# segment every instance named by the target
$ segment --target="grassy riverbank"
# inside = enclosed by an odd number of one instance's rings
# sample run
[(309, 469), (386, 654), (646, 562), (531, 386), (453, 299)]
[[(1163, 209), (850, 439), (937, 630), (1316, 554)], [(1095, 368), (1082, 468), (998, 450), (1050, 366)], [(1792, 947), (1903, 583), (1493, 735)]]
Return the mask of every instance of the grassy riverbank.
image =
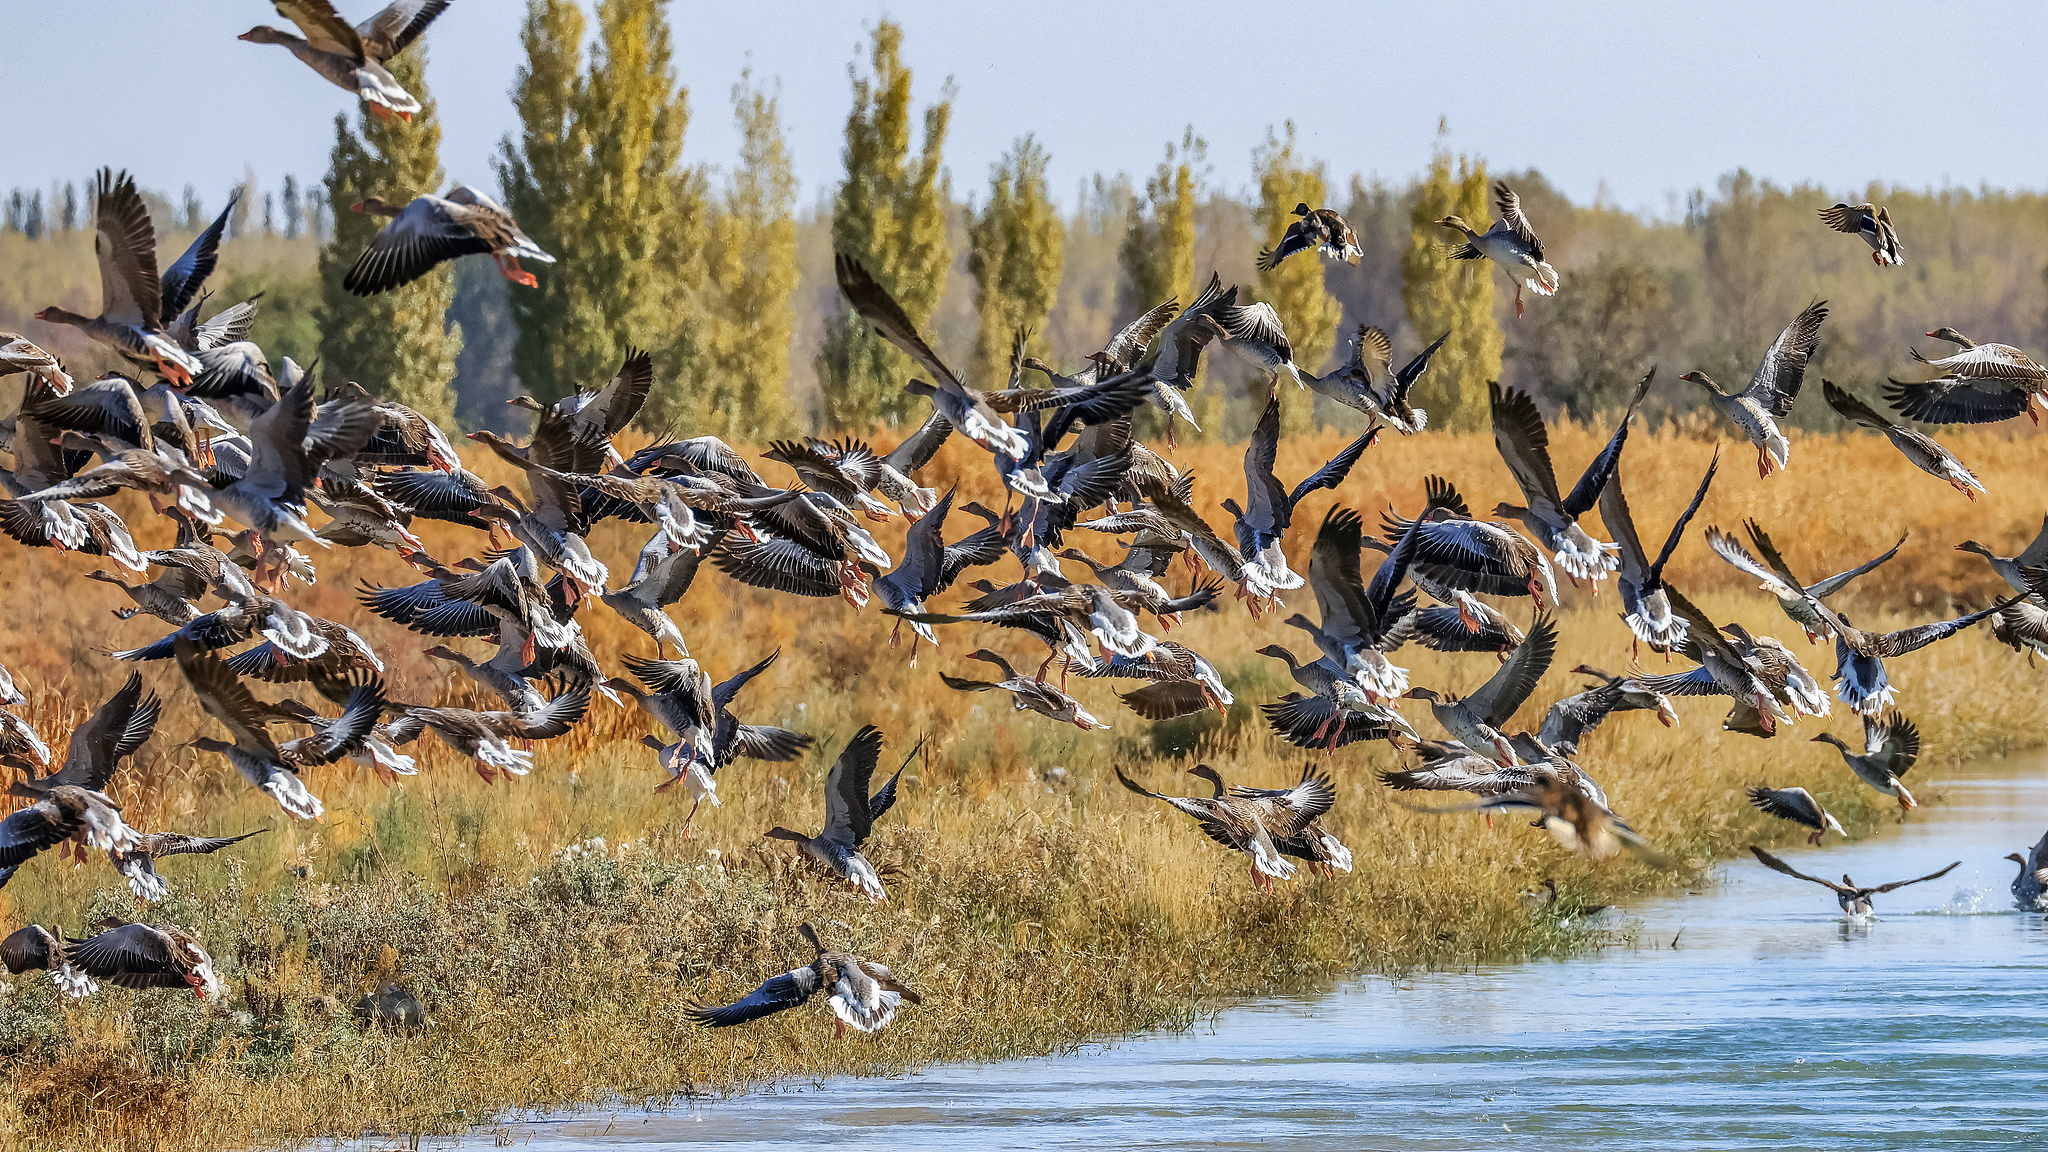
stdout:
[[(781, 648), (782, 659), (740, 698), (742, 716), (816, 733), (820, 748), (793, 765), (741, 764), (719, 775), (724, 802), (681, 835), (687, 796), (661, 793), (638, 715), (600, 703), (571, 737), (539, 746), (535, 774), (490, 788), (432, 739), (416, 744), (422, 775), (393, 791), (342, 766), (307, 775), (329, 807), (325, 824), (291, 825), (217, 760), (176, 746), (212, 729), (168, 665), (144, 670), (168, 703), (156, 737), (112, 789), (139, 827), (194, 832), (271, 831), (217, 857), (168, 860), (171, 899), (141, 913), (105, 865), (35, 860), (0, 895), (4, 926), (58, 922), (75, 934), (102, 914), (181, 924), (200, 933), (232, 988), (228, 1005), (201, 1005), (187, 993), (112, 990), (64, 1003), (39, 972), (0, 985), (0, 1142), (10, 1147), (216, 1148), (363, 1131), (444, 1131), (484, 1122), (499, 1111), (734, 1088), (766, 1079), (899, 1070), (939, 1060), (1040, 1054), (1108, 1034), (1189, 1023), (1215, 997), (1306, 985), (1339, 972), (1454, 965), (1558, 953), (1603, 942), (1557, 915), (1532, 915), (1516, 894), (1548, 876), (1575, 902), (1606, 902), (1681, 880), (1623, 860), (1595, 866), (1564, 854), (1522, 821), (1418, 814), (1391, 803), (1372, 775), (1398, 759), (1383, 743), (1342, 750), (1329, 762), (1341, 794), (1332, 823), (1355, 852), (1355, 873), (1251, 893), (1244, 867), (1175, 814), (1118, 788), (1112, 764), (1165, 792), (1190, 791), (1183, 769), (1203, 758), (1243, 783), (1283, 784), (1320, 758), (1273, 741), (1255, 709), (1291, 687), (1279, 663), (1250, 653), (1274, 640), (1306, 652), (1300, 634), (1231, 605), (1172, 633), (1215, 661), (1238, 699), (1228, 714), (1146, 725), (1096, 682), (1075, 689), (1114, 730), (1086, 735), (939, 685), (937, 670), (975, 676), (961, 656), (981, 642), (1036, 661), (1013, 634), (949, 631), (910, 668), (879, 613), (743, 589), (708, 572), (674, 615), (716, 679)], [(1979, 560), (1952, 550), (1965, 537), (2011, 554), (2038, 528), (2048, 440), (1997, 431), (1951, 438), (1992, 494), (1973, 505), (1866, 437), (1798, 440), (1792, 472), (1760, 483), (1736, 452), (1696, 526), (1759, 517), (1815, 575), (1856, 563), (1912, 531), (1900, 558), (1845, 596), (1859, 619), (1894, 627), (1947, 613), (1949, 592), (1983, 601), (1999, 586)], [(1667, 731), (1644, 713), (1614, 717), (1582, 750), (1621, 812), (1668, 854), (1699, 868), (1752, 842), (1798, 842), (1798, 831), (1748, 810), (1739, 789), (1761, 781), (1812, 788), (1855, 832), (1898, 811), (1859, 785), (1814, 733), (1858, 731), (1844, 710), (1765, 742), (1718, 731), (1725, 700), (1679, 701), (1682, 727)], [(23, 710), (54, 744), (127, 673), (100, 653), (161, 634), (157, 621), (113, 622), (118, 591), (80, 579), (94, 558), (5, 548), (0, 563), (12, 587), (62, 591), (0, 628), (0, 655), (33, 698)], [(1901, 708), (1921, 724), (1928, 751), (1911, 782), (1932, 803), (1944, 766), (2039, 743), (2048, 678), (1980, 630), (1893, 663)], [(833, 942), (886, 962), (927, 997), (882, 1035), (836, 1042), (820, 1005), (728, 1032), (694, 1028), (680, 1014), (691, 1000), (724, 1000), (808, 958), (793, 926), (806, 918)], [(822, 775), (849, 735), (869, 721), (886, 731), (885, 768), (929, 737), (870, 847), (892, 899), (874, 906), (798, 868), (787, 846), (759, 839), (769, 825), (817, 826)], [(1512, 494), (1489, 437), (1433, 435), (1376, 446), (1334, 500), (1368, 511), (1416, 507), (1427, 470), (1452, 475), (1479, 509)], [(417, 578), (386, 553), (321, 556), (323, 585), (294, 600), (359, 628), (387, 657), (395, 697), (429, 700), (463, 697), (408, 634), (350, 608), (356, 577), (393, 585)], [(1632, 440), (1624, 470), (1642, 534), (1661, 538), (1714, 448), (1670, 427)], [(1821, 676), (1833, 654), (1803, 645), (1771, 599), (1709, 555), (1694, 531), (1670, 573), (1712, 615), (1786, 638)], [(1568, 592), (1558, 662), (1520, 718), (1532, 729), (1549, 702), (1578, 689), (1573, 663), (1627, 668), (1630, 650), (1612, 598)], [(346, 1011), (383, 971), (418, 991), (436, 1025), (414, 1039), (358, 1032)], [(1238, 447), (1189, 445), (1179, 455), (1207, 505), (1242, 488)], [(1493, 672), (1493, 660), (1401, 651), (1416, 682), (1466, 692)], [(603, 662), (651, 647), (597, 606), (582, 617)], [(1343, 442), (1334, 434), (1282, 446), (1282, 478), (1304, 474)], [(936, 467), (962, 471), (962, 496), (990, 500), (983, 461), (954, 445)], [(1560, 470), (1578, 467), (1604, 430), (1555, 432)], [(622, 577), (640, 540), (615, 523), (596, 541)], [(1297, 515), (1296, 568), (1330, 499), (1322, 493)], [(425, 533), (444, 560), (481, 548), (480, 536)], [(877, 533), (895, 553), (900, 527)], [(1106, 541), (1073, 541), (1107, 558)]]

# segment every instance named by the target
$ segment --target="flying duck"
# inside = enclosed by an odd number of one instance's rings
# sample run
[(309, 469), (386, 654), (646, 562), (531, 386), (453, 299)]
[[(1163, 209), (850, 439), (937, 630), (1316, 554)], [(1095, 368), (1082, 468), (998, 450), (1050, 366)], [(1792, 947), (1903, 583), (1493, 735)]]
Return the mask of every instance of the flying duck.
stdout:
[(1331, 260), (1339, 260), (1354, 266), (1359, 265), (1363, 254), (1354, 231), (1341, 215), (1329, 208), (1312, 209), (1304, 202), (1297, 205), (1290, 214), (1298, 218), (1288, 225), (1278, 245), (1261, 251), (1256, 261), (1259, 271), (1272, 271), (1285, 259), (1299, 252), (1315, 249)]
[(1865, 203), (1854, 205), (1838, 203), (1818, 211), (1828, 227), (1836, 231), (1859, 236), (1872, 248), (1872, 261), (1879, 266), (1903, 266), (1903, 256), (1897, 235), (1886, 207)]

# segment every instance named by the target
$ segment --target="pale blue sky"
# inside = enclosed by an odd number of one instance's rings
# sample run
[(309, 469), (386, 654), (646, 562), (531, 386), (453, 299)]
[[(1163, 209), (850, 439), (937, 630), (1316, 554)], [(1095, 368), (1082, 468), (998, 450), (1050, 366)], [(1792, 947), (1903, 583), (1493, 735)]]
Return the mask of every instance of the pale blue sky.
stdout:
[[(727, 93), (743, 67), (778, 82), (806, 202), (834, 181), (854, 46), (881, 12), (902, 21), (920, 98), (933, 96), (949, 74), (960, 87), (947, 155), (958, 193), (984, 187), (989, 165), (1017, 134), (1034, 130), (1051, 150), (1054, 192), (1071, 205), (1076, 182), (1093, 172), (1146, 171), (1189, 122), (1209, 140), (1214, 180), (1233, 189), (1248, 184), (1250, 152), (1271, 125), (1294, 118), (1305, 150), (1325, 161), (1337, 187), (1354, 172), (1402, 179), (1425, 164), (1439, 115), (1448, 116), (1453, 147), (1484, 154), (1496, 168), (1538, 167), (1579, 203), (1606, 188), (1614, 203), (1660, 214), (1739, 164), (1779, 181), (1818, 180), (1839, 191), (1876, 179), (1916, 186), (2044, 186), (2048, 125), (2037, 89), (2048, 18), (2038, 3), (1704, 3), (1221, 4), (1190, 0), (1054, 0), (1004, 5), (956, 2), (713, 4), (673, 3), (678, 76), (692, 89), (691, 161), (726, 164), (736, 149)], [(325, 169), (333, 113), (354, 103), (279, 48), (236, 41), (254, 23), (282, 23), (261, 0), (90, 0), (75, 4), (0, 0), (0, 22), (11, 44), (6, 147), (0, 150), (0, 187), (79, 177), (102, 164), (131, 168), (145, 186), (172, 192), (191, 182), (212, 205), (249, 164), (267, 189), (288, 171), (311, 179)], [(457, 0), (431, 32), (431, 82), (444, 119), (443, 161), (450, 175), (495, 188), (488, 159), (515, 122), (507, 94), (518, 59), (519, 0)], [(342, 0), (350, 20), (369, 14), (368, 0)]]

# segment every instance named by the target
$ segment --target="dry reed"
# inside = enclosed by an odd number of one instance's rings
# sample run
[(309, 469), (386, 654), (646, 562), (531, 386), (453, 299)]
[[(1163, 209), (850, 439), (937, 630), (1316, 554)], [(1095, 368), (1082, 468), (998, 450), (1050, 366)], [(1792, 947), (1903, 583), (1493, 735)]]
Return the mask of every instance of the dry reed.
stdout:
[[(882, 614), (746, 589), (708, 571), (674, 615), (715, 678), (779, 649), (783, 658), (740, 698), (742, 716), (816, 733), (821, 746), (798, 764), (742, 763), (719, 774), (724, 803), (680, 835), (687, 797), (661, 793), (638, 714), (601, 704), (571, 736), (541, 746), (534, 775), (490, 788), (439, 744), (420, 742), (421, 775), (394, 791), (342, 765), (307, 775), (329, 807), (325, 824), (291, 824), (216, 759), (178, 746), (210, 728), (168, 663), (144, 669), (169, 702), (156, 737), (112, 788), (139, 826), (193, 832), (272, 831), (217, 857), (167, 861), (174, 894), (162, 907), (139, 912), (110, 869), (36, 860), (0, 896), (6, 922), (81, 926), (104, 914), (180, 923), (200, 931), (234, 990), (228, 1006), (202, 1005), (185, 993), (110, 990), (64, 1003), (39, 973), (0, 985), (0, 1054), (11, 1089), (0, 1107), (6, 1145), (176, 1149), (279, 1144), (325, 1135), (458, 1130), (505, 1112), (616, 1099), (653, 1102), (787, 1077), (890, 1072), (940, 1060), (1037, 1054), (1136, 1029), (1184, 1025), (1220, 997), (1314, 984), (1335, 974), (1518, 959), (1619, 941), (1561, 913), (1673, 882), (1634, 863), (1586, 864), (1519, 821), (1423, 815), (1392, 804), (1372, 776), (1398, 759), (1383, 743), (1338, 752), (1336, 828), (1355, 852), (1356, 872), (1252, 894), (1243, 867), (1177, 815), (1118, 789), (1110, 765), (1173, 793), (1198, 757), (1249, 783), (1282, 784), (1322, 757), (1286, 747), (1264, 731), (1255, 706), (1292, 687), (1257, 643), (1307, 644), (1273, 617), (1254, 624), (1238, 606), (1193, 617), (1173, 634), (1214, 659), (1238, 698), (1230, 711), (1151, 726), (1120, 707), (1100, 681), (1075, 690), (1114, 730), (1086, 735), (937, 684), (977, 643), (1036, 658), (1013, 632), (953, 628), (911, 668)], [(1707, 552), (1696, 529), (1753, 515), (1772, 528), (1794, 565), (1818, 574), (1851, 565), (1912, 533), (1898, 560), (1844, 595), (1858, 616), (1888, 627), (1940, 616), (1953, 594), (1982, 603), (2001, 587), (1981, 561), (1951, 550), (1968, 536), (2010, 555), (2036, 532), (2048, 439), (1982, 429), (1947, 437), (1992, 493), (1973, 505), (1867, 436), (1795, 439), (1790, 473), (1759, 482), (1737, 447), (1669, 575), (1710, 613), (1787, 639), (1824, 676), (1832, 654), (1803, 646), (1772, 600)], [(1641, 713), (1613, 718), (1582, 750), (1622, 815), (1695, 869), (1746, 843), (1797, 840), (1741, 802), (1745, 784), (1807, 785), (1857, 832), (1897, 811), (1855, 782), (1809, 720), (1771, 742), (1718, 732), (1725, 699), (1679, 701), (1683, 726), (1671, 732)], [(158, 621), (111, 622), (118, 591), (80, 579), (93, 558), (7, 548), (0, 565), (19, 611), (0, 624), (0, 654), (33, 698), (23, 710), (55, 745), (128, 672), (103, 654), (162, 633)], [(1893, 663), (1901, 705), (1928, 737), (1915, 789), (1935, 800), (1943, 767), (2037, 743), (2048, 691), (2040, 674), (1981, 630)], [(816, 1007), (719, 1033), (686, 1024), (687, 1002), (728, 998), (805, 958), (792, 929), (800, 919), (894, 968), (927, 996), (884, 1034), (834, 1044)], [(926, 736), (899, 803), (870, 844), (893, 898), (873, 906), (801, 868), (763, 829), (819, 822), (821, 777), (844, 740), (868, 721), (886, 730), (888, 766)], [(1429, 471), (1455, 478), (1477, 510), (1515, 494), (1488, 437), (1435, 435), (1380, 443), (1341, 489), (1303, 507), (1291, 542), (1298, 571), (1326, 506), (1414, 511)], [(386, 655), (394, 698), (437, 702), (470, 692), (416, 652), (425, 642), (354, 607), (356, 580), (398, 584), (417, 578), (388, 553), (321, 554), (323, 583), (294, 600), (358, 628)], [(1622, 468), (1640, 528), (1655, 548), (1714, 450), (1699, 428), (1670, 425), (1632, 440)], [(1533, 729), (1549, 702), (1576, 689), (1573, 663), (1625, 669), (1632, 655), (1612, 598), (1567, 592), (1560, 660), (1519, 719)], [(424, 999), (436, 1026), (414, 1039), (356, 1030), (346, 1009), (382, 973), (395, 973)], [(1242, 489), (1240, 447), (1188, 445), (1179, 454), (1205, 507)], [(1401, 651), (1416, 682), (1465, 692), (1492, 673), (1493, 660)], [(998, 505), (983, 456), (956, 443), (926, 476)], [(652, 644), (596, 605), (582, 619), (603, 661)], [(1282, 479), (1303, 476), (1343, 442), (1334, 432), (1282, 445)], [(1606, 432), (1562, 425), (1552, 435), (1561, 470), (1582, 467)], [(595, 541), (622, 578), (641, 539), (613, 523)], [(481, 538), (430, 524), (422, 533), (443, 560), (476, 550)], [(1554, 912), (1532, 916), (1516, 893), (1547, 876), (1565, 893)], [(1077, 532), (1074, 543), (1108, 557), (1108, 541)], [(1855, 724), (1840, 707), (1826, 726), (1848, 735)]]

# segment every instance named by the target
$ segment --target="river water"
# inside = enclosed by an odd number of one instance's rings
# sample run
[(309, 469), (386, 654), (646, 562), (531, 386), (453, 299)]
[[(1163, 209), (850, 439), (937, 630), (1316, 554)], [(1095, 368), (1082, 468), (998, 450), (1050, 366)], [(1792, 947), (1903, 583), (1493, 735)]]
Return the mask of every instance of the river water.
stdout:
[(895, 1080), (844, 1079), (650, 1113), (618, 1111), (512, 1125), (514, 1144), (531, 1149), (889, 1149), (1135, 1149), (1680, 1150), (2048, 1149), (2048, 940), (2042, 919), (2011, 908), (2006, 852), (2026, 849), (2048, 826), (2048, 763), (1992, 762), (1939, 781), (1944, 801), (1860, 841), (1781, 853), (1803, 871), (1884, 883), (1964, 862), (1947, 877), (1878, 897), (1876, 923), (1847, 925), (1828, 890), (1768, 871), (1747, 858), (1726, 865), (1718, 887), (1640, 902), (1622, 913), (1641, 924), (1638, 946), (1574, 960), (1345, 983), (1320, 996), (1247, 1002), (1183, 1034), (1146, 1036), (1053, 1059), (942, 1067)]

